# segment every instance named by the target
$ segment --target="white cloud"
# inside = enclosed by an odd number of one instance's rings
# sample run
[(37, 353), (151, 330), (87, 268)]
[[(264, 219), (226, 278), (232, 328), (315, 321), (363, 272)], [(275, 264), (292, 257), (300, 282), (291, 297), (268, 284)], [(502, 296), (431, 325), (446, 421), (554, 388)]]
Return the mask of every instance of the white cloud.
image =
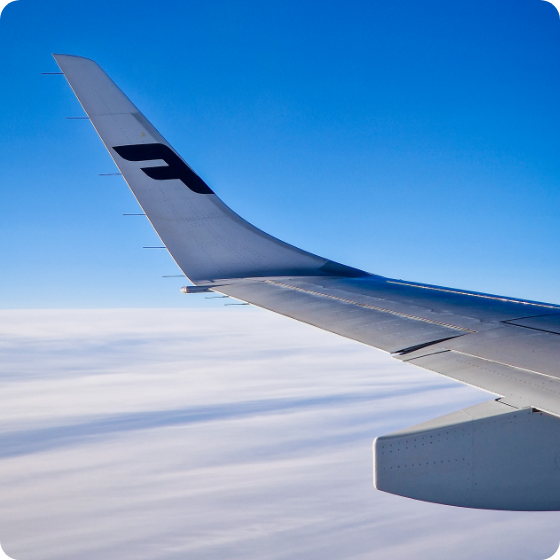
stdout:
[(418, 558), (544, 558), (557, 548), (559, 515), (474, 511), (422, 503), (377, 492), (372, 487), (371, 441), (377, 436), (487, 399), (485, 395), (425, 371), (394, 361), (378, 351), (272, 314), (241, 308), (220, 310), (170, 310), (0, 311), (0, 537), (7, 554), (18, 559), (62, 560), (111, 558), (152, 559), (323, 559), (409, 558), (413, 551)]

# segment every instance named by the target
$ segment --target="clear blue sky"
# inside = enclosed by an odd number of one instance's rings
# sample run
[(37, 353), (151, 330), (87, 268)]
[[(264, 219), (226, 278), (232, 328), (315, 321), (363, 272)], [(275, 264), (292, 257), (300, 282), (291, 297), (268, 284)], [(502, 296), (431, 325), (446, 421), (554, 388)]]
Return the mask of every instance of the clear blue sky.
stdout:
[(199, 296), (183, 296), (177, 291), (184, 281), (160, 279), (162, 275), (179, 273), (166, 251), (141, 249), (158, 240), (144, 218), (121, 216), (138, 208), (122, 179), (97, 175), (116, 170), (89, 122), (65, 119), (83, 114), (63, 76), (43, 76), (39, 73), (58, 71), (50, 52), (84, 55), (96, 60), (226, 203), (259, 227), (298, 246), (352, 266), (388, 276), (560, 303), (560, 20), (553, 5), (539, 0), (335, 1), (121, 1), (20, 0), (7, 6), (0, 20), (0, 128), (2, 132), (0, 230), (0, 307), (147, 307), (209, 304)]

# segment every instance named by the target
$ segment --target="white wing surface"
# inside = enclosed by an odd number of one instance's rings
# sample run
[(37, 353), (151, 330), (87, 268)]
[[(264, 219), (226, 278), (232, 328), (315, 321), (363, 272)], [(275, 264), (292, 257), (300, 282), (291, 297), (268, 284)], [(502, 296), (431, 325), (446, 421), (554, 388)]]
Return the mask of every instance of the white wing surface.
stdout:
[(375, 444), (375, 484), (380, 490), (424, 500), (469, 507), (518, 510), (560, 510), (560, 306), (402, 281), (370, 274), (300, 250), (258, 230), (227, 207), (173, 149), (95, 62), (76, 56), (54, 55), (63, 73), (136, 198), (173, 258), (199, 291), (210, 289), (389, 352), (396, 358), (480, 388), (500, 397), (498, 402), (410, 429), (406, 436), (399, 433), (379, 438)]

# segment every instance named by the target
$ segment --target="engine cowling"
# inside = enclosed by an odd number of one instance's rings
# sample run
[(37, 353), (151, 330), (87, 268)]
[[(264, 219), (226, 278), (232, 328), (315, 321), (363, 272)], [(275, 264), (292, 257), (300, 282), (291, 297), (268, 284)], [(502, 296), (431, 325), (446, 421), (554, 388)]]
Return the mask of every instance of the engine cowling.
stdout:
[(535, 511), (560, 511), (560, 419), (529, 408), (517, 409), (499, 401), (489, 401), (374, 440), (374, 485), (379, 490), (419, 500), (463, 507), (500, 510)]

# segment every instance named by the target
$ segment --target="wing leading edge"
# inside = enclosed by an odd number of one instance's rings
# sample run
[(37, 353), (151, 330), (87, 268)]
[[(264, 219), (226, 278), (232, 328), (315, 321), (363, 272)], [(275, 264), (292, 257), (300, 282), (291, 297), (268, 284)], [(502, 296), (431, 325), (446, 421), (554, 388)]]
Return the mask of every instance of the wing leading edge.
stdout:
[[(501, 404), (486, 421), (480, 418), (466, 430), (485, 430), (484, 449), (491, 449), (491, 442), (503, 435), (511, 410), (543, 411), (548, 419), (536, 421), (525, 415), (517, 433), (509, 429), (502, 455), (511, 466), (510, 456), (523, 452), (524, 442), (537, 441), (527, 435), (528, 430), (560, 430), (560, 306), (394, 280), (349, 267), (293, 247), (257, 229), (228, 208), (176, 152), (95, 62), (78, 56), (53, 55), (85, 111), (152, 225), (183, 272), (201, 289), (208, 288), (391, 353), (396, 358), (480, 388), (500, 397)], [(552, 474), (532, 475), (523, 461), (511, 478), (533, 476), (519, 501), (504, 499), (502, 495), (481, 502), (470, 498), (464, 480), (476, 480), (477, 472), (489, 473), (486, 458), (477, 453), (481, 466), (474, 463), (467, 475), (449, 478), (451, 486), (443, 492), (410, 490), (410, 481), (391, 475), (386, 483), (377, 483), (380, 490), (441, 503), (501, 509), (560, 509), (560, 499), (543, 502), (525, 499), (533, 486), (543, 495)], [(378, 452), (375, 457), (377, 474), (393, 468)], [(419, 456), (406, 454), (408, 463), (428, 458), (419, 451)], [(439, 479), (432, 475), (417, 480), (420, 485)], [(414, 433), (427, 435), (436, 433), (429, 426)], [(505, 414), (503, 423), (494, 419)]]

